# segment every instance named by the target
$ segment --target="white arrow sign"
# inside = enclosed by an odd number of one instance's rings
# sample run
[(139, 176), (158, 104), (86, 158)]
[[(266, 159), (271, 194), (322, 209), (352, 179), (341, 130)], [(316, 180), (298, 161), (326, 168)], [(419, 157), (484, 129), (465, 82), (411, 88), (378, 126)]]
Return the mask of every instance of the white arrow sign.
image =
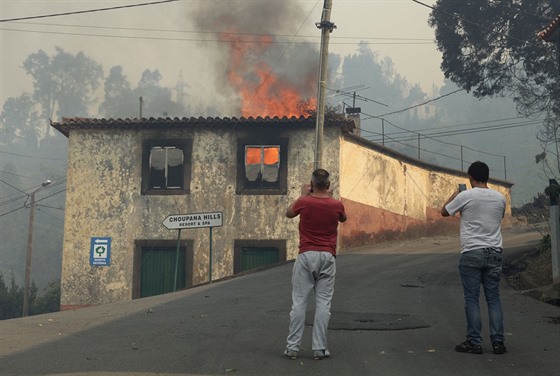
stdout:
[(223, 222), (223, 216), (222, 212), (210, 212), (206, 213), (199, 213), (187, 214), (171, 215), (165, 218), (162, 224), (168, 229), (183, 229), (196, 228), (217, 227), (222, 226)]

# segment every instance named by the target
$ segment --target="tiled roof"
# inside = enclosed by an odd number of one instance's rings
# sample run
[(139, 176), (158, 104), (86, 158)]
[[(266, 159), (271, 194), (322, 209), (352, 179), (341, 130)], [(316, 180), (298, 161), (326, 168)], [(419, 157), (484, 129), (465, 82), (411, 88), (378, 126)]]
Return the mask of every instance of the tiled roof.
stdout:
[(558, 15), (552, 22), (548, 27), (541, 31), (537, 34), (542, 40), (549, 42), (556, 41), (558, 42), (560, 39), (560, 15)]
[[(61, 122), (51, 122), (51, 126), (63, 134), (68, 137), (70, 130), (107, 129), (129, 130), (148, 129), (169, 129), (186, 128), (209, 127), (280, 127), (284, 128), (293, 127), (315, 127), (316, 123), (315, 117), (292, 117), (242, 117), (222, 118), (212, 117), (206, 118), (202, 117), (164, 118), (105, 119), (83, 118), (78, 117), (70, 118), (63, 118)], [(342, 128), (346, 131), (350, 131), (355, 128), (354, 121), (349, 119), (337, 119), (331, 120), (325, 120), (325, 126), (338, 126)]]

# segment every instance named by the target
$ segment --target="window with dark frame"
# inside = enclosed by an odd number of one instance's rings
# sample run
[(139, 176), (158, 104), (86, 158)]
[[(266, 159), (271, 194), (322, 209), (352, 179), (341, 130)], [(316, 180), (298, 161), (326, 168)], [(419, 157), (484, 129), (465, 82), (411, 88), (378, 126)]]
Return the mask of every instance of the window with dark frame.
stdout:
[(276, 188), (278, 185), (280, 158), (280, 145), (245, 145), (245, 169), (246, 187), (255, 188)]
[(143, 147), (142, 180), (142, 194), (189, 194), (190, 172), (190, 164), (192, 145), (191, 140), (145, 140)]
[(270, 137), (260, 137), (248, 139), (238, 138), (238, 155), (237, 194), (286, 194), (287, 188), (287, 147), (288, 143), (287, 139), (277, 138), (274, 140)]

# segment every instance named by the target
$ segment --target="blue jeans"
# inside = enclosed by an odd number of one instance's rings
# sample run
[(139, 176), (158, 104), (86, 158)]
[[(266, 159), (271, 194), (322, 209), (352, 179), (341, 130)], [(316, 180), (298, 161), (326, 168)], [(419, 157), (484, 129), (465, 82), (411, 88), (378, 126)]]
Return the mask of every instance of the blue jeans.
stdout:
[(500, 341), (504, 341), (503, 316), (499, 292), (499, 286), (502, 268), (502, 257), (500, 249), (490, 248), (482, 248), (462, 253), (460, 258), (459, 267), (463, 288), (465, 304), (465, 311), (467, 322), (467, 339), (474, 344), (479, 344), (482, 342), (481, 331), (482, 326), (479, 302), (480, 290), (480, 286), (482, 285), (488, 309), (490, 338), (492, 342)]

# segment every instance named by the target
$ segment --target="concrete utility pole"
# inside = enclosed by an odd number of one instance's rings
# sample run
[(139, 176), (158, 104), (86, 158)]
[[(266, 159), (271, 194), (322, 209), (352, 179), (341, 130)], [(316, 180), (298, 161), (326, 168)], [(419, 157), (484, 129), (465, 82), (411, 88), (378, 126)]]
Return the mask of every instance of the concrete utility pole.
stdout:
[(327, 72), (328, 50), (328, 46), (330, 34), (336, 26), (330, 20), (332, 5), (332, 0), (325, 0), (322, 15), (321, 22), (315, 25), (322, 30), (321, 35), (320, 60), (318, 86), (317, 101), (316, 126), (316, 133), (315, 154), (314, 169), (320, 168), (322, 160), (322, 151), (323, 135), (325, 112), (325, 103), (326, 81)]
[(29, 302), (30, 284), (31, 266), (32, 250), (33, 228), (34, 217), (35, 207), (35, 194), (41, 189), (51, 184), (51, 180), (45, 180), (41, 186), (30, 194), (30, 206), (29, 204), (30, 211), (28, 232), (27, 253), (26, 259), (25, 280), (23, 299), (23, 310), (22, 317), (28, 316), (29, 312)]

